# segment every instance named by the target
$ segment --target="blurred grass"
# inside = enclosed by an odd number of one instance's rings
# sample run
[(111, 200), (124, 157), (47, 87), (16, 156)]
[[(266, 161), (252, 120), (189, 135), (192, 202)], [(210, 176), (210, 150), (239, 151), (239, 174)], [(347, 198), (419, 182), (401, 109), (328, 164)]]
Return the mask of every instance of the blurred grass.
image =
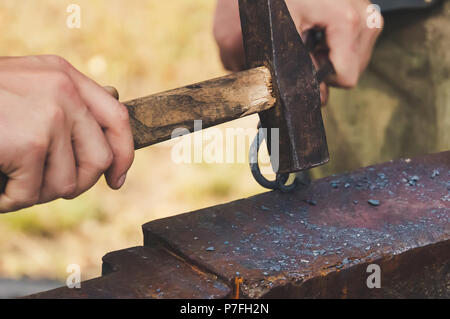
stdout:
[[(44, 54), (57, 54), (64, 57), (80, 70), (101, 84), (116, 86), (121, 94), (121, 101), (224, 75), (212, 36), (212, 22), (215, 0), (175, 0), (167, 1), (145, 0), (81, 0), (73, 1), (51, 0), (2, 0), (0, 4), (0, 27), (3, 31), (0, 40), (1, 56)], [(60, 201), (11, 214), (0, 216), (0, 277), (18, 278), (24, 276), (65, 280), (67, 265), (74, 263), (81, 265), (83, 280), (100, 275), (101, 258), (106, 252), (142, 244), (141, 225), (149, 221), (248, 196), (262, 191), (251, 178), (247, 164), (185, 164), (175, 165), (170, 158), (172, 141), (138, 152), (124, 188), (117, 192), (110, 191), (103, 181), (78, 199), (70, 201)], [(72, 3), (80, 4), (82, 24), (80, 29), (66, 28), (67, 6)], [(239, 127), (256, 127), (256, 117), (232, 123)]]
[(35, 207), (31, 209), (22, 211), (14, 214), (9, 214), (2, 217), (2, 221), (3, 225), (17, 232), (23, 232), (31, 236), (50, 237), (57, 236), (60, 232), (77, 230), (79, 222), (85, 220), (96, 220), (100, 222), (107, 222), (108, 218), (107, 213), (103, 212), (97, 201), (89, 196), (85, 196), (79, 200), (74, 201), (68, 206), (66, 202), (58, 201), (51, 205)]

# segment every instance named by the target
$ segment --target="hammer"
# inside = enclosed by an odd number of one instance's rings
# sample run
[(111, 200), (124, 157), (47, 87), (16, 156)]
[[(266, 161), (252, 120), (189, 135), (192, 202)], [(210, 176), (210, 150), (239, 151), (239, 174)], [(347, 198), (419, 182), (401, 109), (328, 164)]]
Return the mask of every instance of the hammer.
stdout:
[[(302, 171), (326, 163), (328, 159), (328, 151), (324, 127), (322, 119), (319, 83), (333, 68), (329, 65), (321, 72), (316, 72), (309, 52), (298, 33), (284, 0), (239, 0), (242, 29), (248, 70), (169, 91), (140, 98), (124, 103), (129, 111), (132, 130), (136, 150), (170, 139), (175, 129), (182, 128), (192, 131), (195, 120), (202, 120), (202, 127), (206, 128), (253, 114), (259, 113), (263, 128), (279, 130), (279, 157), (277, 173), (281, 174)], [(5, 186), (6, 178), (2, 177), (0, 183)]]

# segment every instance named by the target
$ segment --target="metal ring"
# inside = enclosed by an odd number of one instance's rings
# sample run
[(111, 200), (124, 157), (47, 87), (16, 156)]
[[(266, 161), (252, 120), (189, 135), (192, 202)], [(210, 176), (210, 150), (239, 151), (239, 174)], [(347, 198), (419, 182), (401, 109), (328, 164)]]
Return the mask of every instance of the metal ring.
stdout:
[(260, 170), (258, 156), (261, 145), (265, 138), (264, 134), (262, 139), (259, 138), (260, 134), (259, 130), (261, 126), (259, 123), (257, 135), (251, 145), (249, 153), (249, 159), (250, 167), (252, 174), (255, 179), (262, 187), (273, 190), (279, 190), (286, 193), (291, 192), (297, 187), (298, 183), (297, 176), (294, 180), (292, 184), (286, 185), (290, 174), (286, 173), (282, 174), (276, 174), (276, 180), (271, 181), (264, 177)]

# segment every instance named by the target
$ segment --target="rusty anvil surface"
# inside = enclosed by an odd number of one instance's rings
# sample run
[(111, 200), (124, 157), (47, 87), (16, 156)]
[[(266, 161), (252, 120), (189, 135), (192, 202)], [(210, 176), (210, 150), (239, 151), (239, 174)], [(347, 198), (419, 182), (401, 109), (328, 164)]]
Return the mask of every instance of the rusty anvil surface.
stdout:
[[(325, 178), (314, 182), (308, 187), (289, 194), (271, 192), (226, 204), (144, 224), (144, 247), (137, 247), (111, 253), (104, 257), (103, 277), (84, 282), (80, 290), (63, 288), (32, 296), (37, 298), (230, 298), (236, 294), (235, 277), (244, 278), (239, 290), (241, 298), (402, 298), (427, 297), (450, 298), (450, 151), (409, 160), (395, 161), (358, 170), (351, 173)], [(369, 289), (366, 284), (368, 264), (377, 263), (381, 268), (381, 289)]]

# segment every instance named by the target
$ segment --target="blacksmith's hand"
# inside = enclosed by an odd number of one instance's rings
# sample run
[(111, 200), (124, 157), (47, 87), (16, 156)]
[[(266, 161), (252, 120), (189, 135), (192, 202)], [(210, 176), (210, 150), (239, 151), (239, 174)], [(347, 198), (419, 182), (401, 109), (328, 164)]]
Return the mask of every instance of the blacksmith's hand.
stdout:
[(69, 62), (58, 56), (31, 56), (29, 57), (8, 57), (0, 58), (0, 171), (9, 177), (4, 194), (0, 194), (0, 212), (9, 212), (61, 198), (71, 199), (76, 197), (92, 187), (104, 173), (109, 186), (114, 189), (120, 188), (123, 184), (134, 157), (133, 142), (127, 109), (100, 86), (74, 68)]
[[(337, 73), (329, 77), (326, 82), (331, 85), (347, 88), (353, 87), (357, 84), (361, 74), (369, 63), (374, 45), (382, 29), (383, 20), (380, 14), (379, 18), (380, 23), (377, 27), (369, 26), (368, 22), (369, 14), (374, 15), (373, 11), (368, 10), (370, 4), (369, 0), (286, 0), (287, 4), (297, 28), (304, 39), (309, 30), (316, 28), (324, 29), (326, 36), (326, 44), (329, 51), (329, 57)], [(245, 66), (245, 61), (238, 6), (238, 0), (218, 0), (215, 17), (214, 34), (220, 50), (221, 59), (226, 69), (233, 71), (241, 71)]]

